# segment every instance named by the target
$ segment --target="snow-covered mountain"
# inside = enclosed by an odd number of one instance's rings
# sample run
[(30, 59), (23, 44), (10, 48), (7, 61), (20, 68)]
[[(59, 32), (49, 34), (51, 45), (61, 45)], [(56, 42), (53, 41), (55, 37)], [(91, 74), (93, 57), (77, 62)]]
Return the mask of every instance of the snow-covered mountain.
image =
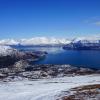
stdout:
[(60, 39), (52, 37), (51, 38), (43, 37), (33, 37), (35, 38), (27, 39), (18, 39), (20, 40), (8, 39), (0, 40), (0, 45), (25, 45), (23, 46), (28, 45), (60, 45), (58, 44), (62, 45), (60, 44), (66, 44), (70, 43), (70, 40), (63, 38)]
[(70, 49), (69, 50), (71, 49), (80, 50), (100, 50), (100, 38), (77, 38), (73, 39), (69, 44), (67, 44), (62, 48), (66, 49)]
[(78, 37), (80, 38), (76, 38), (72, 40), (72, 43), (83, 43), (81, 44), (90, 43), (100, 43), (100, 38), (96, 37), (98, 38), (93, 37), (95, 38), (88, 37), (90, 38), (82, 37)]

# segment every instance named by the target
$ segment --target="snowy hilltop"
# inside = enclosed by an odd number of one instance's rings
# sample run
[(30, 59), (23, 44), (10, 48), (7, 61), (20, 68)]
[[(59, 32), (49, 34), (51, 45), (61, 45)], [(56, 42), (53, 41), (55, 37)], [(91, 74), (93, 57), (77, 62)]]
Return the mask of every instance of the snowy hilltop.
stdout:
[(9, 46), (6, 46), (0, 45), (0, 56), (4, 56), (11, 55), (18, 52), (17, 51), (17, 50)]

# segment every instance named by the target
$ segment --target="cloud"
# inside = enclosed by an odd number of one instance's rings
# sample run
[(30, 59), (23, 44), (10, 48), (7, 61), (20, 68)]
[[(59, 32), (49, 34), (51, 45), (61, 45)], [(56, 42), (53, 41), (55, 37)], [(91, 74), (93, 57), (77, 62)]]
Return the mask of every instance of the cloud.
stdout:
[(95, 26), (100, 26), (100, 17), (93, 17), (84, 21), (86, 24), (97, 25)]
[(100, 26), (100, 21), (96, 21), (98, 22), (94, 22), (95, 25)]

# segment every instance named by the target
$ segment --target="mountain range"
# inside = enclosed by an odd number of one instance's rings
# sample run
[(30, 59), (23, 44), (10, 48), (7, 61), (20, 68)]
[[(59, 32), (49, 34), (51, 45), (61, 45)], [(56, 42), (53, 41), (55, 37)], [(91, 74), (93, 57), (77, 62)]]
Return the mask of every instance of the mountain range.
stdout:
[(66, 44), (70, 43), (70, 40), (63, 38), (60, 39), (51, 37), (52, 38), (42, 37), (33, 37), (35, 38), (25, 39), (21, 39), (17, 40), (13, 39), (6, 39), (0, 40), (0, 45), (20, 45), (24, 46), (35, 45), (59, 45)]
[(71, 45), (69, 44), (73, 45), (71, 44), (76, 45), (95, 45), (93, 44), (98, 45), (100, 44), (100, 38), (98, 37), (99, 38), (91, 37), (93, 38), (87, 37), (89, 38), (83, 37), (75, 38), (71, 39), (63, 38), (59, 38), (49, 37), (51, 38), (43, 37), (33, 37), (35, 38), (25, 39), (16, 39), (18, 40), (12, 39), (4, 39), (0, 40), (0, 45), (17, 45), (26, 46), (30, 46), (34, 45), (32, 46), (37, 45), (53, 45), (51, 46), (60, 45)]

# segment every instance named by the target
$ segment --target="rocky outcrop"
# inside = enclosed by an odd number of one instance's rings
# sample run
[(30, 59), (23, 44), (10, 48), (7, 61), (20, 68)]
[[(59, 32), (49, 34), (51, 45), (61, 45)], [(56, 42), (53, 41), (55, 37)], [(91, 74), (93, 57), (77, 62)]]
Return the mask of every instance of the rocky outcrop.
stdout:
[(100, 71), (91, 69), (85, 68), (74, 67), (69, 65), (49, 65), (51, 64), (47, 65), (28, 65), (30, 64), (26, 61), (23, 60), (16, 62), (12, 67), (8, 68), (1, 68), (0, 71), (0, 76), (1, 80), (4, 79), (4, 80), (8, 80), (9, 77), (9, 80), (13, 80), (18, 77), (19, 79), (19, 76), (22, 80), (24, 78), (31, 79), (35, 79), (50, 78), (61, 77), (68, 76), (83, 75), (98, 74), (100, 73)]
[(66, 94), (63, 98), (62, 96), (62, 99), (57, 99), (60, 100), (99, 100), (100, 98), (100, 84), (95, 84), (91, 85), (87, 85), (74, 88), (72, 88), (69, 92), (67, 91), (66, 90), (67, 94), (67, 96)]

